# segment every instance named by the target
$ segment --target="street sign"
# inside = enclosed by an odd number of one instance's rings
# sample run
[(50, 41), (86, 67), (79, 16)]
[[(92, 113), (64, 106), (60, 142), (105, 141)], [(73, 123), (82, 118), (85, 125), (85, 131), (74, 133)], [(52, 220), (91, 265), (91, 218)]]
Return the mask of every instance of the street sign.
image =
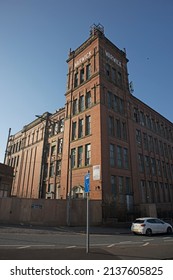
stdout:
[(89, 193), (90, 189), (90, 173), (87, 173), (85, 176), (84, 185), (84, 189), (85, 193)]
[(86, 194), (87, 202), (87, 208), (86, 223), (86, 253), (89, 253), (89, 199), (90, 183), (90, 174), (89, 172), (85, 175), (84, 182), (84, 190)]

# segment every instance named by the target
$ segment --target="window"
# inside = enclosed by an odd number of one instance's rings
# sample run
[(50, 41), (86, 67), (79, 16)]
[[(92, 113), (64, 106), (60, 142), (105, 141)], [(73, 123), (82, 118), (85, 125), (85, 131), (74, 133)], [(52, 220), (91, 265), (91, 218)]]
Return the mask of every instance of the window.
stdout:
[(154, 182), (154, 201), (156, 202), (160, 202), (160, 197), (158, 183), (156, 182)]
[(164, 137), (165, 137), (165, 131), (164, 126), (165, 125), (161, 124), (161, 136)]
[(142, 154), (138, 154), (139, 170), (140, 172), (144, 172), (144, 168), (143, 155)]
[(111, 178), (111, 191), (114, 198), (115, 200), (116, 196), (116, 176), (112, 175)]
[(141, 146), (142, 142), (141, 135), (141, 131), (137, 129), (136, 130), (136, 142), (138, 146)]
[(92, 92), (88, 91), (86, 93), (86, 108), (92, 107), (91, 106), (91, 93)]
[(169, 163), (167, 163), (166, 166), (168, 178), (171, 179), (171, 171)]
[(63, 143), (63, 139), (61, 138), (62, 139), (58, 139), (58, 153), (62, 153)]
[(122, 176), (118, 176), (118, 184), (119, 198), (119, 203), (124, 203), (124, 197), (123, 182), (123, 177)]
[(55, 155), (56, 151), (56, 145), (53, 145), (51, 148), (51, 156)]
[(123, 164), (122, 157), (122, 147), (121, 146), (117, 146), (117, 166), (120, 168), (122, 168)]
[(53, 162), (51, 163), (50, 164), (50, 168), (49, 177), (53, 177), (54, 175), (54, 162)]
[(82, 138), (83, 136), (83, 119), (79, 119), (79, 123), (78, 134), (78, 138)]
[(74, 168), (76, 164), (76, 148), (73, 148), (71, 151), (71, 168)]
[(124, 121), (122, 124), (122, 136), (124, 140), (127, 140), (127, 129), (126, 124)]
[(114, 144), (110, 144), (110, 166), (113, 167), (115, 166), (115, 145)]
[(106, 75), (110, 80), (111, 74), (111, 69), (109, 64), (107, 62), (106, 65)]
[(142, 203), (146, 203), (147, 199), (147, 197), (146, 184), (144, 180), (141, 180), (140, 183), (141, 197), (141, 199)]
[(86, 166), (91, 164), (91, 144), (87, 144), (86, 146), (85, 144), (85, 164)]
[(134, 115), (134, 119), (136, 123), (137, 121), (137, 124), (139, 120), (139, 116), (138, 109), (136, 108), (134, 108), (134, 114), (133, 112)]
[(165, 162), (163, 160), (162, 163), (162, 168), (164, 177), (167, 178), (167, 174)]
[(77, 132), (77, 126), (76, 122), (72, 122), (72, 140), (75, 140), (77, 137), (76, 130)]
[(78, 85), (78, 72), (76, 72), (74, 78), (74, 87), (77, 87)]
[(63, 118), (59, 120), (59, 132), (63, 132), (64, 130), (64, 118)]
[(56, 175), (61, 175), (61, 160), (57, 160), (56, 169)]
[(69, 68), (68, 75), (68, 89), (70, 89), (70, 88), (71, 80), (70, 82), (71, 74), (71, 68)]
[(140, 124), (143, 126), (145, 126), (145, 116), (143, 112), (141, 110), (140, 113)]
[(163, 157), (164, 153), (163, 145), (162, 141), (159, 141), (159, 145), (160, 153)]
[(157, 159), (156, 161), (157, 163), (157, 168), (158, 176), (160, 176), (161, 178), (162, 174), (161, 169), (161, 164), (160, 160)]
[(143, 133), (144, 149), (147, 150), (148, 150), (148, 138), (146, 133)]
[(54, 126), (55, 125), (51, 124), (49, 126), (48, 132), (48, 136), (51, 137), (53, 136), (54, 132)]
[(150, 160), (149, 156), (145, 156), (144, 158), (145, 162), (145, 166), (146, 174), (149, 175), (150, 173)]
[(171, 147), (172, 146), (168, 145), (168, 149), (169, 159), (172, 159), (172, 152)]
[(158, 139), (156, 138), (154, 138), (154, 142), (155, 150), (156, 154), (159, 154), (159, 150)]
[(73, 115), (76, 115), (78, 111), (77, 108), (77, 99), (74, 99), (73, 104)]
[(127, 169), (129, 168), (129, 163), (128, 154), (128, 150), (129, 149), (125, 148), (123, 150), (124, 154), (123, 152), (124, 160), (124, 168)]
[(91, 133), (91, 116), (86, 116), (86, 135), (90, 135)]
[(115, 84), (117, 80), (116, 77), (116, 69), (114, 68), (112, 68), (112, 80)]
[(127, 195), (132, 193), (131, 188), (131, 182), (129, 177), (126, 177), (125, 182), (126, 186), (125, 184), (126, 190), (126, 195)]
[[(28, 147), (30, 144), (30, 135), (28, 135)], [(14, 153), (15, 151), (15, 143), (14, 145)]]
[(164, 185), (161, 181), (159, 184), (160, 192), (160, 200), (161, 202), (165, 202), (165, 196)]
[(120, 85), (121, 87), (122, 83), (122, 76), (121, 72), (118, 72), (117, 75), (118, 85)]
[(113, 94), (112, 93), (108, 91), (108, 107), (109, 109), (113, 109)]
[(77, 162), (78, 167), (81, 167), (82, 166), (83, 156), (83, 147), (81, 146), (79, 147), (78, 148), (78, 164)]
[(119, 112), (122, 114), (124, 114), (124, 100), (120, 98), (119, 99)]
[(150, 130), (151, 128), (151, 119), (149, 115), (146, 115), (146, 125)]
[(156, 129), (158, 134), (160, 134), (160, 123), (158, 122), (156, 122)]
[(80, 71), (80, 84), (84, 82), (84, 69), (83, 67)]
[(59, 133), (59, 122), (56, 122), (54, 127), (54, 131), (55, 135)]
[(108, 122), (109, 136), (114, 136), (114, 118), (111, 116), (109, 116)]
[(81, 95), (79, 98), (79, 112), (82, 112), (84, 109), (84, 95)]
[(118, 189), (120, 194), (124, 193), (123, 192), (123, 177), (122, 176), (118, 176)]
[(154, 119), (152, 117), (151, 122), (151, 127), (154, 132), (156, 132), (156, 124)]
[(91, 64), (88, 64), (86, 67), (86, 80), (88, 80), (91, 76)]
[(54, 183), (53, 185), (52, 183), (48, 185), (48, 193), (54, 192)]
[(155, 176), (156, 176), (156, 163), (155, 158), (151, 158), (151, 167), (152, 175)]
[(153, 201), (153, 182), (152, 181), (148, 181), (147, 184), (147, 201), (148, 203), (152, 203)]
[(154, 146), (153, 137), (149, 135), (148, 138), (149, 149), (150, 151), (154, 151)]
[(119, 119), (116, 119), (116, 134), (117, 138), (121, 138), (121, 123)]
[(118, 103), (118, 98), (115, 94), (114, 97), (114, 111), (117, 112), (118, 112), (118, 111), (119, 103), (118, 105), (119, 101)]
[(166, 143), (164, 143), (164, 153), (167, 158), (168, 158), (168, 148)]

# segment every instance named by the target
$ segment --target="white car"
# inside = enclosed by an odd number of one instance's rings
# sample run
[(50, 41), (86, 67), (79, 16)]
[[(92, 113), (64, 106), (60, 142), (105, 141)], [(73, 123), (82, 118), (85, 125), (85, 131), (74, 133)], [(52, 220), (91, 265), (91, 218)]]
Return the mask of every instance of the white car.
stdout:
[(151, 236), (152, 234), (163, 233), (171, 234), (173, 230), (172, 226), (170, 224), (163, 221), (157, 218), (151, 217), (145, 217), (143, 218), (138, 218), (132, 223), (131, 230), (134, 234), (142, 234), (146, 235)]

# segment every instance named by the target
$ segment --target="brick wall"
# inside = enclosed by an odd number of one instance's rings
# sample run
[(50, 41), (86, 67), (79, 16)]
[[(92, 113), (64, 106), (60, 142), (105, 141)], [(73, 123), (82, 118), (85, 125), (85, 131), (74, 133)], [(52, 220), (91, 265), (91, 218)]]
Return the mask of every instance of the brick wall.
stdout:
[[(57, 200), (35, 199), (29, 199), (21, 198), (23, 199), (9, 197), (7, 198), (0, 198), (0, 223), (9, 224), (20, 224), (20, 223), (28, 225), (58, 226), (65, 226), (67, 222), (67, 200)], [(70, 214), (71, 226), (82, 226), (86, 225), (86, 200), (71, 200), (70, 210)], [(102, 223), (102, 210), (101, 201), (95, 200), (89, 201), (90, 219), (90, 225), (98, 225)]]

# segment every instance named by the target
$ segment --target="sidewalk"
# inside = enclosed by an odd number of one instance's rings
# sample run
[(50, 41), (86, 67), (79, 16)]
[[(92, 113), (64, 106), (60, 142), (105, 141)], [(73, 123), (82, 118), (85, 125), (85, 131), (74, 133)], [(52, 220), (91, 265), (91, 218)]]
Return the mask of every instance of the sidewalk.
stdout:
[[(82, 234), (86, 233), (86, 227), (70, 227), (66, 226), (52, 227), (34, 226), (30, 225), (31, 226), (21, 225), (10, 225), (0, 224), (0, 232), (3, 233), (32, 233), (30, 232), (37, 234), (54, 234), (62, 232), (67, 233), (84, 233)], [(124, 234), (129, 234), (130, 232), (130, 227), (125, 227), (121, 228), (117, 227), (111, 227), (100, 226), (96, 227), (90, 227), (89, 230), (90, 234), (105, 234), (109, 235)]]

